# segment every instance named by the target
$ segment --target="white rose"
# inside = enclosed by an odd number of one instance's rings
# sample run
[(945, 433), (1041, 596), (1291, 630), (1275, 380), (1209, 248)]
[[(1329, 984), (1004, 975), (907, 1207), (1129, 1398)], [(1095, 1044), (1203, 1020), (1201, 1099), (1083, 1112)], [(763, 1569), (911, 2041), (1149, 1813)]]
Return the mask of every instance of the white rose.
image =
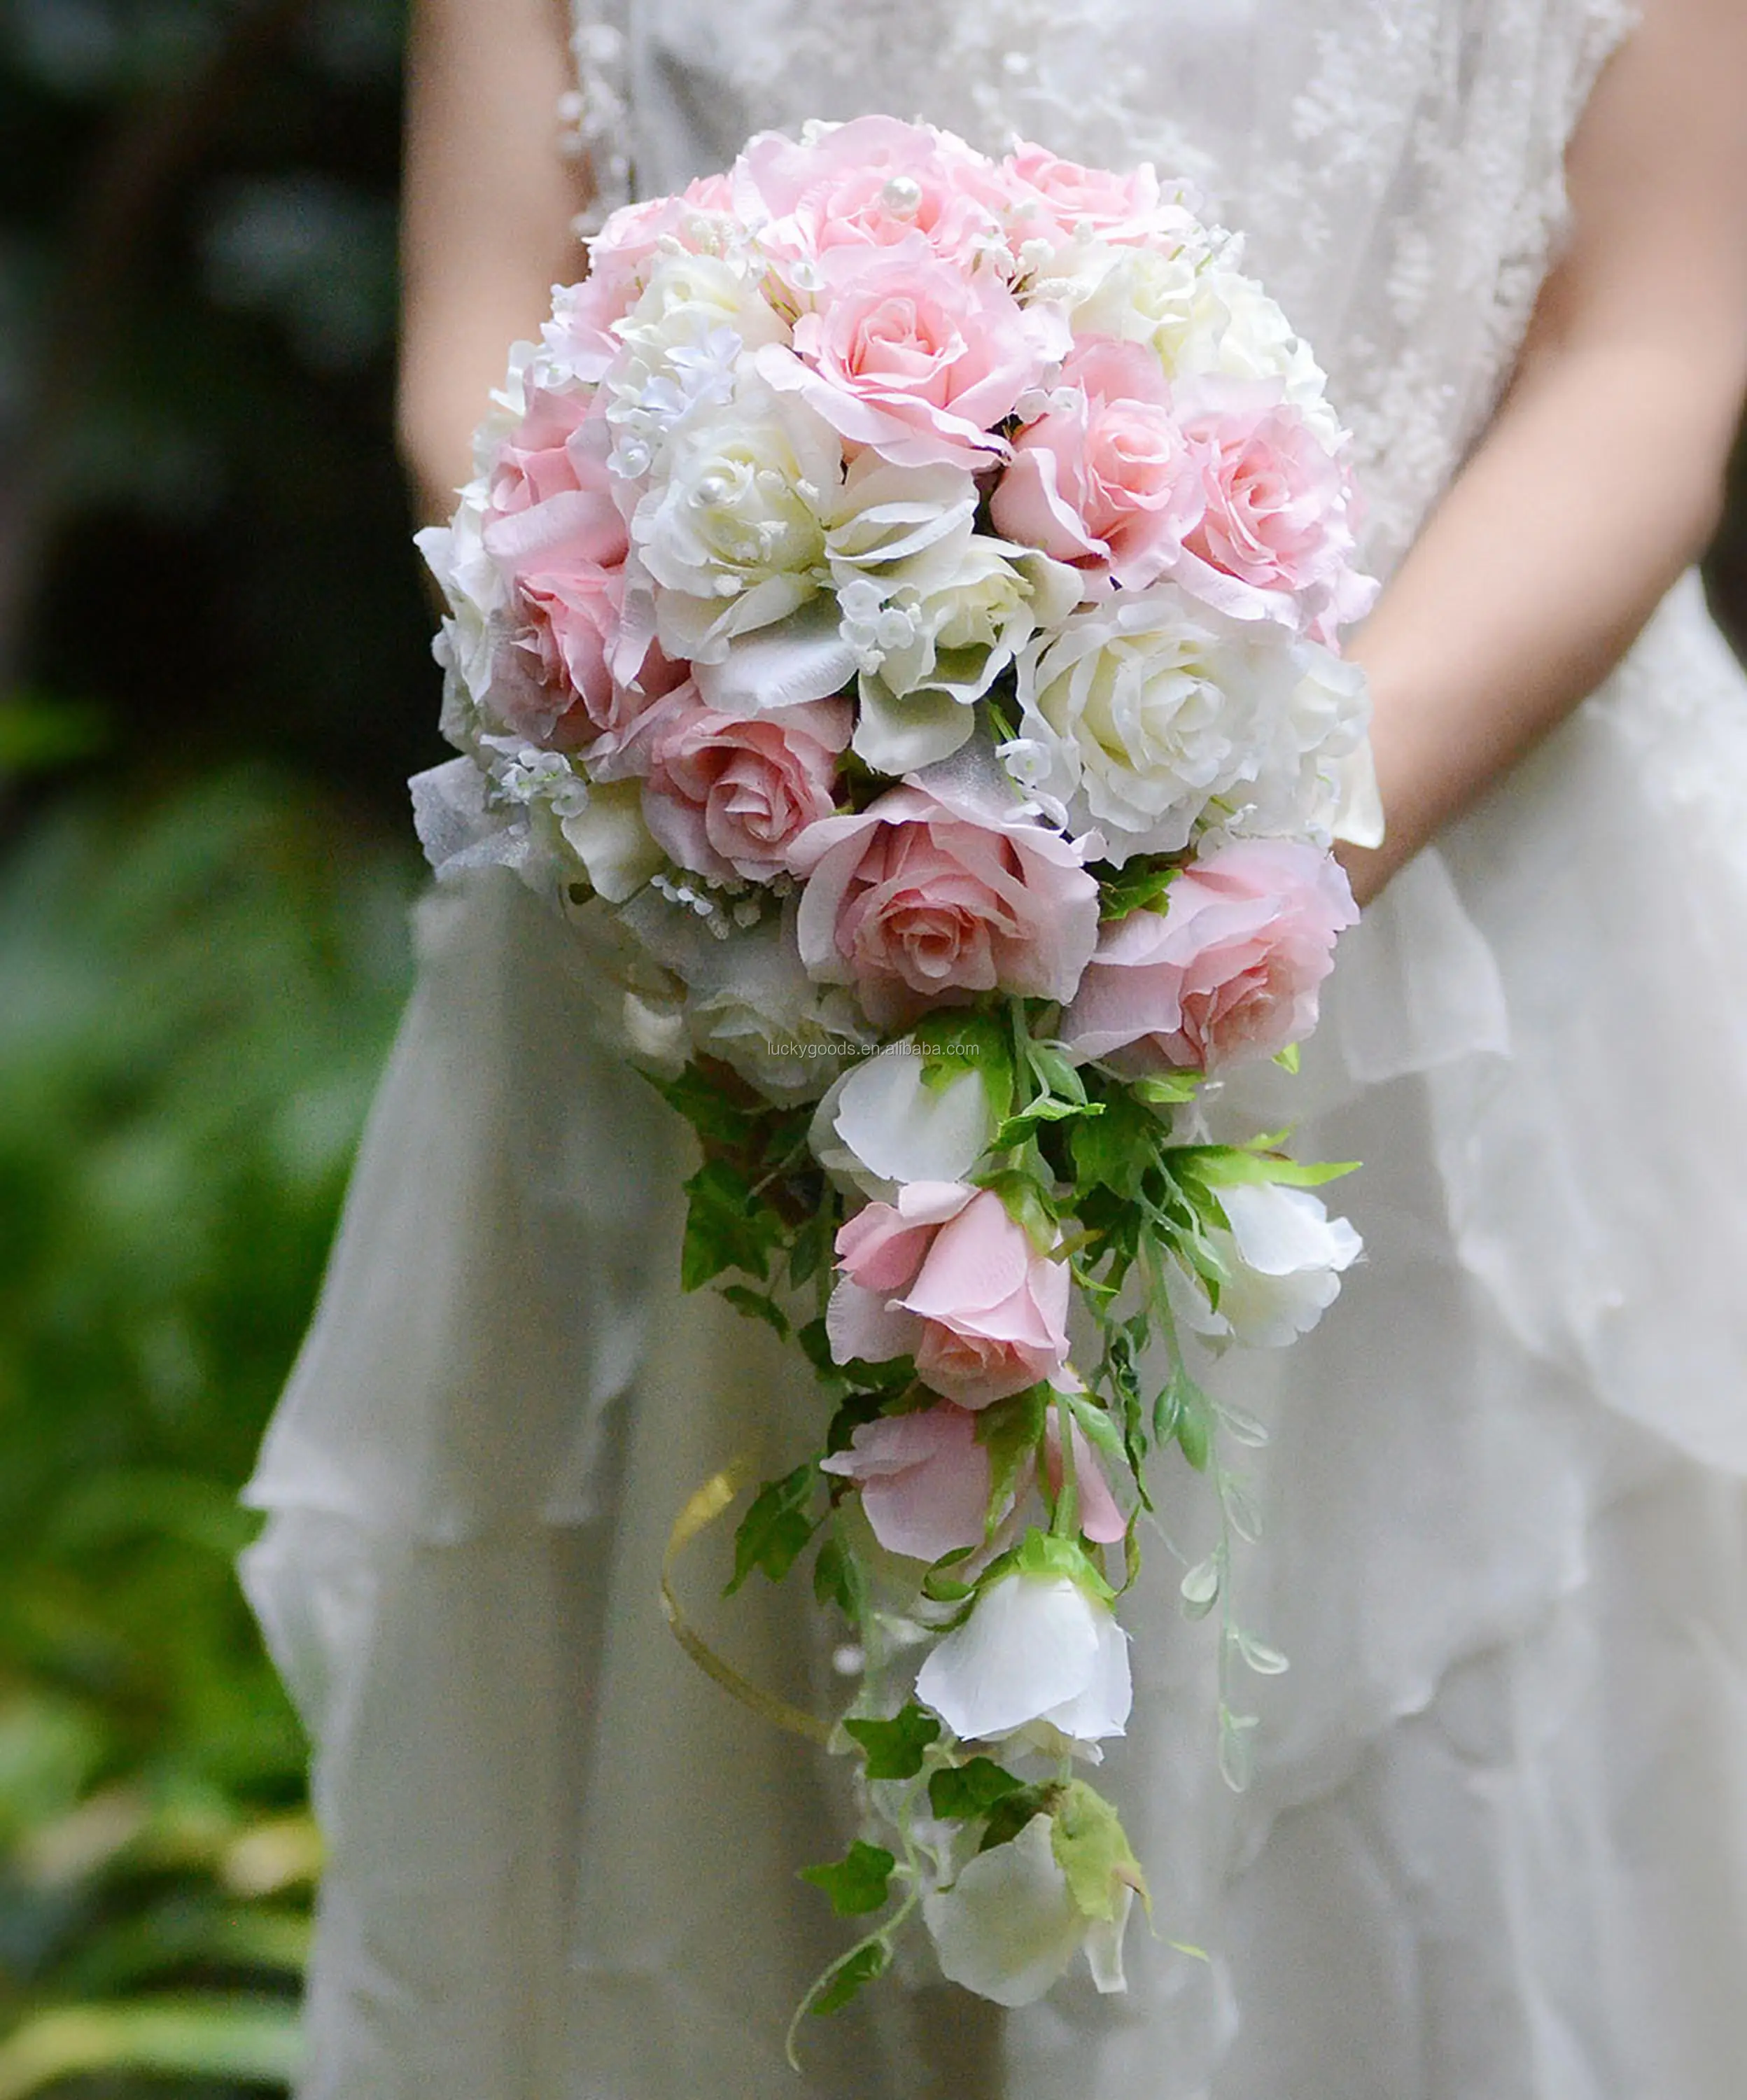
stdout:
[(787, 326), (763, 298), (757, 278), (739, 258), (677, 253), (660, 258), (637, 305), (616, 328), (622, 346), (603, 374), (607, 420), (615, 435), (611, 463), (615, 474), (629, 482), (641, 479), (660, 467), (676, 435), (701, 415), (731, 401), (737, 374), (752, 351), (766, 344), (787, 341)]
[(1100, 1992), (1124, 1989), (1120, 1947), (1133, 1895), (1125, 1888), (1114, 1904), (1112, 1919), (1089, 1918), (1079, 1905), (1056, 1852), (1054, 1821), (1041, 1811), (1008, 1842), (975, 1855), (961, 1869), (951, 1887), (924, 1895), (923, 1910), (943, 1975), (1004, 2007), (1035, 2003), (1059, 1979), (1076, 1952), (1084, 1948)]
[(1345, 434), (1326, 398), (1326, 377), (1305, 342), (1294, 333), (1284, 311), (1255, 280), (1222, 262), (1212, 262), (1202, 275), (1175, 330), (1162, 325), (1158, 339), (1161, 356), (1173, 377), (1210, 373), (1237, 378), (1277, 380), (1326, 448), (1333, 452), (1342, 443)]
[(1273, 634), (1218, 614), (1163, 582), (1076, 612), (1058, 633), (1036, 642), (1019, 660), (1021, 748), (1026, 792), (1065, 805), (1074, 826), (1100, 828), (1109, 858), (1118, 863), (1136, 853), (1174, 853), (1185, 845), (1205, 812), (1216, 820), (1250, 801), (1296, 676), (1297, 660)]
[(587, 787), (580, 808), (563, 817), (558, 826), (565, 840), (583, 865), (594, 893), (610, 903), (623, 902), (642, 888), (665, 862), (665, 854), (650, 834), (642, 818), (641, 783), (629, 780)]
[(1076, 572), (1046, 555), (973, 533), (968, 521), (911, 558), (869, 574), (859, 569), (837, 572), (843, 637), (857, 654), (861, 704), (853, 746), (858, 757), (878, 772), (901, 775), (947, 757), (968, 741), (974, 724), (973, 705), (1038, 633), (1057, 628), (1080, 599), (1081, 581)]
[(986, 1088), (975, 1070), (964, 1070), (938, 1088), (924, 1082), (924, 1061), (904, 1043), (858, 1062), (833, 1084), (821, 1103), (813, 1127), (813, 1148), (823, 1166), (871, 1195), (886, 1196), (893, 1186), (910, 1182), (961, 1182), (981, 1158), (994, 1136), (995, 1123)]
[(1364, 765), (1370, 705), (1368, 684), (1361, 667), (1312, 642), (1295, 644), (1291, 660), (1296, 672), (1273, 720), (1273, 732), (1250, 794), (1249, 806), (1237, 814), (1229, 829), (1248, 835), (1306, 836), (1326, 845), (1350, 807), (1362, 825), (1367, 821)]
[[(678, 901), (653, 884), (630, 900), (622, 914), (626, 927), (652, 960), (676, 976), (686, 988), (686, 1017), (690, 1040), (699, 1052), (721, 1058), (767, 1097), (787, 1103), (815, 1099), (865, 1048), (869, 1035), (847, 992), (815, 986), (801, 965), (792, 929), (792, 903), (779, 911), (755, 892), (732, 899), (687, 884), (694, 903)], [(748, 926), (735, 920), (735, 907), (750, 905), (764, 913)]]
[(1100, 1740), (1123, 1735), (1132, 1700), (1127, 1637), (1106, 1604), (1068, 1574), (1028, 1573), (1022, 1564), (982, 1589), (968, 1618), (941, 1640), (918, 1673), (915, 1694), (962, 1740), (995, 1740), (1021, 1734), (1053, 1750), (1062, 1745), (1094, 1754)]
[(1361, 1252), (1361, 1238), (1346, 1219), (1329, 1216), (1322, 1202), (1309, 1191), (1273, 1183), (1223, 1187), (1218, 1193), (1231, 1229), (1215, 1229), (1208, 1235), (1229, 1268), (1230, 1280), (1220, 1288), (1217, 1312), (1211, 1307), (1198, 1280), (1184, 1276), (1188, 1288), (1174, 1290), (1190, 1324), (1211, 1338), (1251, 1347), (1286, 1347), (1313, 1328), (1340, 1290), (1340, 1277)]
[(638, 503), (630, 524), (637, 560), (657, 586), (656, 613), (658, 638), (668, 656), (712, 663), (723, 661), (735, 638), (783, 621), (816, 593), (824, 576), (825, 533), (820, 512), (836, 491), (841, 473), (841, 449), (835, 432), (810, 409), (752, 381), (742, 385), (731, 407), (686, 429), (677, 439), (660, 476)]

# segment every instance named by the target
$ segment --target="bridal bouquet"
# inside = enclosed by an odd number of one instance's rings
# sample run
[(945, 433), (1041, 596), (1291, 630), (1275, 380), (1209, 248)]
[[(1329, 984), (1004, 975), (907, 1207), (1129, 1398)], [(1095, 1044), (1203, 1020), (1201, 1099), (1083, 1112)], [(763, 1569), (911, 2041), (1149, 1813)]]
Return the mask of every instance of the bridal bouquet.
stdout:
[(1021, 146), (998, 162), (929, 127), (877, 117), (753, 139), (730, 172), (615, 215), (536, 346), (518, 347), (453, 523), (421, 538), (444, 593), (445, 733), (465, 756), (416, 783), (422, 836), (439, 871), (508, 863), (567, 911), (613, 913), (626, 936), (633, 1046), (699, 1137), (682, 1267), (806, 1352), (820, 1393), (816, 1448), (760, 1490), (738, 1529), (735, 1585), (803, 1560), (862, 1688), (829, 1741), (858, 1762), (867, 1834), (809, 1878), (872, 1928), (823, 1976), (807, 2004), (828, 2011), (888, 1965), (898, 1925), (920, 1909), (946, 1976), (1008, 2005), (1039, 1996), (1083, 1949), (1101, 1989), (1121, 1988), (1123, 1927), (1147, 1884), (1114, 1807), (1087, 1780), (1132, 1703), (1123, 1605), (1167, 1448), (1208, 1480), (1219, 1543), (1180, 1576), (1185, 1608), (1218, 1617), (1220, 1764), (1241, 1785), (1254, 1721), (1234, 1704), (1241, 1672), (1286, 1666), (1229, 1608), (1232, 1545), (1255, 1520), (1224, 1452), (1260, 1430), (1202, 1389), (1186, 1351), (1290, 1343), (1330, 1302), (1359, 1242), (1268, 1133), (1210, 1135), (1207, 1094), (1248, 1062), (1294, 1057), (1353, 903), (1330, 840), (1364, 761), (1365, 687), (1336, 642), (1370, 593), (1354, 566), (1353, 498), (1319, 369), (1223, 236), (1149, 170), (1107, 174)]

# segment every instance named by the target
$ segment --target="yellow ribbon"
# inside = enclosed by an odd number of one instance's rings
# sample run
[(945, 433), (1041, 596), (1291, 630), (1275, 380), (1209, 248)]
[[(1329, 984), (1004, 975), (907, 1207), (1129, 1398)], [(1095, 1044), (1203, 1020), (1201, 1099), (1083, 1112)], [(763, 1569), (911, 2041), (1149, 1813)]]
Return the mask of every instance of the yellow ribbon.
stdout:
[(662, 1564), (660, 1596), (664, 1613), (681, 1647), (697, 1665), (744, 1706), (774, 1724), (823, 1747), (827, 1745), (833, 1732), (826, 1723), (751, 1683), (709, 1645), (685, 1617), (673, 1591), (673, 1571), (684, 1549), (722, 1515), (744, 1485), (751, 1471), (744, 1459), (736, 1459), (698, 1488), (687, 1500), (672, 1525)]

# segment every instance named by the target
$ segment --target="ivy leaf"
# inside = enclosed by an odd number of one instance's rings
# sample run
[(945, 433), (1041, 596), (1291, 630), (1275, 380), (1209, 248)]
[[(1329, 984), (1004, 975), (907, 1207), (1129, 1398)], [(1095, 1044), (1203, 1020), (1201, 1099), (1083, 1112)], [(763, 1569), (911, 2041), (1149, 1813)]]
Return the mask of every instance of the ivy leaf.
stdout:
[(814, 1568), (814, 1590), (816, 1600), (823, 1605), (834, 1605), (852, 1626), (858, 1626), (867, 1605), (868, 1592), (867, 1573), (858, 1558), (838, 1538), (830, 1538), (821, 1546)]
[(791, 1284), (797, 1289), (810, 1281), (832, 1252), (836, 1220), (829, 1205), (815, 1211), (795, 1232), (788, 1250), (788, 1272)]
[(849, 2003), (861, 1988), (880, 1977), (889, 1964), (892, 1950), (885, 1940), (875, 1939), (855, 1948), (826, 1971), (809, 2003), (809, 2011), (816, 2016), (833, 2014)]
[(1040, 1384), (1009, 1396), (976, 1413), (974, 1436), (988, 1454), (990, 1483), (986, 1532), (991, 1534), (1013, 1496), (1021, 1473), (1043, 1436), (1049, 1402), (1048, 1390)]
[(684, 1184), (688, 1203), (682, 1260), (682, 1284), (686, 1290), (695, 1290), (728, 1268), (738, 1268), (762, 1282), (768, 1277), (770, 1255), (785, 1238), (783, 1220), (755, 1190), (743, 1171), (724, 1159), (711, 1159)]
[(1079, 1189), (1107, 1188), (1126, 1203), (1140, 1200), (1145, 1176), (1156, 1163), (1164, 1132), (1156, 1118), (1125, 1092), (1114, 1092), (1106, 1099), (1105, 1116), (1075, 1121), (1070, 1130), (1070, 1146)]
[(1008, 1116), (1012, 1105), (1015, 1079), (1012, 1050), (1006, 1028), (999, 1017), (990, 1013), (947, 1008), (924, 1017), (913, 1031), (911, 1039), (923, 1053), (922, 1083), (931, 1089), (942, 1090), (965, 1072), (973, 1071), (982, 1079), (992, 1114), (998, 1122)]
[(722, 1090), (695, 1065), (688, 1065), (675, 1079), (662, 1080), (643, 1074), (660, 1094), (691, 1125), (701, 1140), (738, 1149), (750, 1142), (754, 1119), (745, 1110), (726, 1097)]
[(1054, 1245), (1057, 1236), (1057, 1211), (1048, 1191), (1036, 1176), (1011, 1168), (1003, 1168), (973, 1177), (978, 1185), (998, 1195), (1014, 1221), (1021, 1226), (1039, 1252), (1046, 1252)]
[(784, 1576), (812, 1538), (823, 1518), (809, 1513), (818, 1480), (815, 1462), (809, 1460), (781, 1479), (764, 1485), (736, 1529), (735, 1571), (723, 1594), (734, 1595), (756, 1568), (774, 1581)]
[(888, 1898), (890, 1877), (897, 1862), (893, 1855), (884, 1848), (857, 1840), (842, 1860), (802, 1868), (799, 1877), (826, 1892), (839, 1917), (863, 1916), (882, 1908)]
[(1176, 866), (1162, 863), (1155, 858), (1135, 857), (1118, 868), (1099, 863), (1091, 870), (1100, 883), (1100, 917), (1106, 920), (1123, 919), (1137, 909), (1154, 907), (1165, 898), (1171, 882), (1180, 871)]
[(1001, 1123), (992, 1141), (992, 1149), (1004, 1152), (1030, 1141), (1041, 1125), (1101, 1115), (1105, 1113), (1105, 1104), (1084, 1101), (1074, 1102), (1045, 1096), (1032, 1103), (1026, 1110)]
[(1117, 1916), (1123, 1888), (1136, 1891), (1151, 1908), (1145, 1880), (1114, 1807), (1083, 1781), (1074, 1780), (1065, 1786), (1054, 1809), (1051, 1832), (1052, 1851), (1066, 1879), (1076, 1907), (1086, 1917), (1109, 1921)]
[(889, 1719), (850, 1718), (843, 1723), (845, 1731), (863, 1747), (867, 1778), (872, 1780), (902, 1780), (913, 1777), (921, 1770), (925, 1750), (941, 1736), (942, 1723), (912, 1701)]
[(1060, 1791), (1053, 1783), (1021, 1786), (1004, 1796), (994, 1807), (978, 1847), (979, 1852), (992, 1850), (999, 1845), (1012, 1842), (1038, 1813), (1052, 1809)]
[(722, 1286), (720, 1295), (744, 1316), (758, 1319), (771, 1328), (780, 1339), (787, 1339), (791, 1330), (788, 1321), (773, 1296), (740, 1285)]
[(932, 1812), (942, 1820), (969, 1820), (985, 1815), (1003, 1799), (1021, 1789), (1024, 1782), (988, 1757), (977, 1754), (960, 1766), (943, 1767), (931, 1775), (928, 1790)]

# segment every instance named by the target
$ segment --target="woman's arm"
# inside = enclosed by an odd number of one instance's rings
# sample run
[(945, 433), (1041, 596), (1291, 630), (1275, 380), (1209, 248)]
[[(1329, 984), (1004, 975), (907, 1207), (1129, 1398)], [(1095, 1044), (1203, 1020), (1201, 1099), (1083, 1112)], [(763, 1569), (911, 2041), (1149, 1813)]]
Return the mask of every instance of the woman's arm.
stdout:
[(457, 486), (470, 475), (470, 435), (485, 412), (490, 390), (502, 382), (509, 343), (538, 333), (554, 282), (580, 276), (582, 258), (570, 225), (589, 196), (586, 166), (561, 155), (558, 103), (571, 83), (562, 0), (414, 0), (409, 46), (404, 196), (402, 354), (399, 422), (402, 452), (417, 487), (421, 517), (447, 517)]
[(1621, 655), (1673, 580), (1702, 550), (1718, 518), (1724, 470), (1747, 372), (1747, 0), (1643, 0), (1641, 24), (1602, 76), (1567, 161), (1573, 236), (1539, 298), (1514, 382), (1495, 421), (1354, 642), (1374, 693), (1374, 746), (1389, 834), (1379, 850), (1342, 849), (1361, 902), (1590, 691)]

